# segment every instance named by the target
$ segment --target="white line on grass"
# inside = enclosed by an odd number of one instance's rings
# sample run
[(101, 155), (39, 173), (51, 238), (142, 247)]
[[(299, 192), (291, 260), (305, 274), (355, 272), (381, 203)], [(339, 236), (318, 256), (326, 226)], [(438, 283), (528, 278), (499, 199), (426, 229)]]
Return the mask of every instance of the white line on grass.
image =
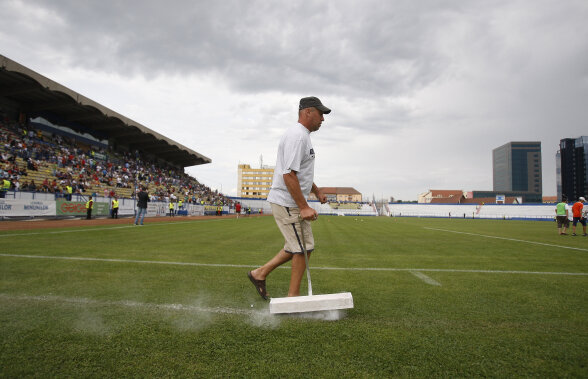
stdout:
[[(439, 272), (462, 273), (477, 273), (500, 274), (522, 274), (545, 275), (582, 276), (588, 276), (588, 273), (558, 272), (525, 271), (503, 270), (487, 270), (465, 269), (447, 269), (425, 268), (388, 268), (384, 267), (380, 268), (360, 267), (324, 267), (314, 266), (313, 270), (355, 271), (377, 271), (404, 272), (408, 271), (423, 272)], [(45, 256), (35, 255), (8, 254), (0, 253), (0, 257), (9, 257), (39, 259), (72, 260), (77, 261), (92, 261), (122, 263), (153, 264), (206, 267), (250, 268), (260, 267), (256, 265), (220, 264), (188, 262), (158, 261), (101, 258), (81, 257)], [(280, 266), (280, 268), (289, 269), (289, 267)]]
[(184, 262), (162, 261), (139, 260), (117, 259), (82, 257), (71, 257), (49, 256), (26, 255), (14, 254), (0, 254), (0, 256), (8, 257), (31, 258), (49, 259), (66, 260), (89, 261), (124, 263), (133, 263), (152, 264), (171, 265), (192, 266), (215, 267), (249, 268), (254, 268), (258, 266), (252, 265), (221, 264), (210, 264), (204, 263)]
[(441, 286), (441, 283), (422, 273), (423, 272), (415, 271), (410, 271), (411, 274), (425, 282), (425, 283), (436, 286)]
[(65, 230), (42, 232), (20, 233), (4, 234), (0, 234), (0, 238), (4, 237), (25, 236), (36, 235), (53, 234), (76, 233), (86, 232), (118, 229), (135, 228), (141, 229), (143, 227), (166, 226), (187, 224), (201, 222), (210, 222), (230, 220), (231, 219), (213, 219), (211, 220), (195, 220), (191, 221), (169, 222), (151, 223), (138, 226), (133, 224), (112, 227), (90, 228), (84, 228), (69, 230)]
[(424, 227), (424, 229), (439, 231), (451, 233), (470, 235), (475, 236), (489, 238), (505, 240), (533, 244), (559, 248), (577, 250), (584, 251), (588, 251), (588, 249), (574, 247), (550, 244), (532, 241), (518, 239), (502, 237), (488, 235), (473, 233), (456, 231), (436, 228)]
[(29, 236), (34, 235), (55, 234), (74, 233), (105, 230), (121, 229), (134, 227), (130, 225), (126, 225), (124, 226), (110, 227), (98, 228), (78, 229), (43, 232), (20, 233), (6, 234), (0, 234), (0, 237)]
[(103, 301), (85, 298), (71, 298), (51, 295), (37, 296), (16, 295), (4, 294), (0, 293), (0, 299), (7, 300), (50, 302), (66, 303), (82, 305), (117, 306), (157, 310), (165, 310), (184, 311), (208, 313), (231, 314), (251, 314), (258, 311), (252, 311), (240, 309), (221, 307), (210, 307), (194, 306), (179, 304), (166, 304), (144, 303), (133, 301)]

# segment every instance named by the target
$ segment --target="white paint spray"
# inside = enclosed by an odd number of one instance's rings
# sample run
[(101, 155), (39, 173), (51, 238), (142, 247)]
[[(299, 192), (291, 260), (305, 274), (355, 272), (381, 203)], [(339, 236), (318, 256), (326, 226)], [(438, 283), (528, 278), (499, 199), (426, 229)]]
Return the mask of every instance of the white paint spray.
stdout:
[(410, 271), (411, 274), (425, 282), (425, 283), (436, 286), (441, 286), (441, 283), (422, 273), (423, 272), (415, 271)]

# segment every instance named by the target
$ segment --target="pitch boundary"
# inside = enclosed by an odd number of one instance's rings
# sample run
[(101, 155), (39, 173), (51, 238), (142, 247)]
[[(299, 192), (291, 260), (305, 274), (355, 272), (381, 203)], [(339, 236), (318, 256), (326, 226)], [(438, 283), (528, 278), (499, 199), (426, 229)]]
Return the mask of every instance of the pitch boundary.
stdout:
[(551, 247), (576, 250), (583, 251), (588, 251), (588, 249), (559, 245), (545, 243), (518, 239), (503, 237), (487, 235), (475, 233), (457, 231), (445, 229), (427, 227), (423, 227), (424, 229), (452, 233), (468, 235), (480, 237), (490, 238), (503, 240), (533, 244)]

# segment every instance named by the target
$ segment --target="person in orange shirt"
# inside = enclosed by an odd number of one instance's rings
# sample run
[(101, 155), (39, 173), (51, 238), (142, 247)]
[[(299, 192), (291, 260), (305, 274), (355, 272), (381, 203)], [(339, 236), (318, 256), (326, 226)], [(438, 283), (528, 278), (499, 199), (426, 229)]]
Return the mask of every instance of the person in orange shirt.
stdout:
[(576, 236), (576, 226), (579, 220), (583, 227), (583, 236), (587, 236), (586, 231), (586, 217), (582, 217), (586, 214), (583, 211), (585, 199), (584, 197), (579, 197), (578, 201), (572, 206), (573, 222), (573, 231), (572, 236)]

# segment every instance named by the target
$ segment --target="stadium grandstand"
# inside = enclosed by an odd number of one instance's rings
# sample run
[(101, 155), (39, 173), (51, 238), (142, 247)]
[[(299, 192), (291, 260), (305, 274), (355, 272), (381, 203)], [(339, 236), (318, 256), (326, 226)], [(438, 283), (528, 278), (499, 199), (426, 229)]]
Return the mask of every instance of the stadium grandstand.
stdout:
[(181, 200), (187, 204), (212, 205), (228, 205), (232, 203), (231, 199), (199, 182), (194, 178), (184, 173), (184, 167), (212, 163), (210, 159), (51, 80), (5, 57), (0, 55), (0, 174), (3, 186), (2, 197), (16, 199), (23, 192), (53, 195), (56, 199), (68, 194), (70, 186), (74, 195), (123, 198), (133, 199), (138, 185), (146, 186), (153, 201), (169, 202)]

